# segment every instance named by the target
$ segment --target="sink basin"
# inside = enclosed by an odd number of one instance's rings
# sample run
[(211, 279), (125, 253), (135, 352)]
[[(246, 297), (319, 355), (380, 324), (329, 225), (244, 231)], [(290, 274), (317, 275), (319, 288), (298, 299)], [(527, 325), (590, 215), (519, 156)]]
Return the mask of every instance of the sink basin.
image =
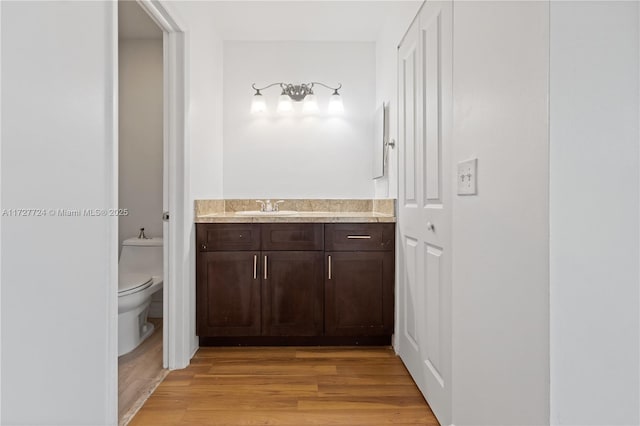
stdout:
[(259, 211), (255, 210), (256, 211), (239, 211), (234, 214), (241, 216), (289, 216), (298, 214), (298, 211), (284, 210), (268, 212)]

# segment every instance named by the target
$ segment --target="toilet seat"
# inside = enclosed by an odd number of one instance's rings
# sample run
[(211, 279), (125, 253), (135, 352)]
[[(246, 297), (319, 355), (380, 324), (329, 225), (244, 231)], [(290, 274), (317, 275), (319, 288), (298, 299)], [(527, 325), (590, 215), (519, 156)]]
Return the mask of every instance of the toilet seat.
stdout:
[(138, 292), (143, 290), (147, 288), (153, 284), (153, 278), (149, 275), (137, 273), (119, 273), (118, 293), (118, 297), (123, 296)]

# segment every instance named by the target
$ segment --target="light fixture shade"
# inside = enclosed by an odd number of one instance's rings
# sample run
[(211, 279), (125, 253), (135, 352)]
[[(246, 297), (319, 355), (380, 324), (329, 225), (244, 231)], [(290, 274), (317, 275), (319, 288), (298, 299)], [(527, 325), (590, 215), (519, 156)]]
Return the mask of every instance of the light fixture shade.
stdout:
[(303, 102), (303, 106), (302, 111), (305, 113), (315, 113), (319, 110), (318, 106), (317, 99), (315, 94), (311, 93), (311, 94), (306, 95)]
[(266, 102), (262, 94), (258, 93), (253, 96), (253, 98), (251, 106), (251, 112), (254, 113), (261, 113), (265, 111), (266, 109)]
[(328, 108), (328, 112), (331, 114), (339, 114), (344, 112), (344, 107), (343, 102), (341, 97), (337, 91), (330, 97)]
[(277, 112), (281, 113), (285, 113), (290, 112), (293, 110), (293, 104), (291, 98), (286, 94), (284, 93), (279, 96), (278, 106), (277, 107)]

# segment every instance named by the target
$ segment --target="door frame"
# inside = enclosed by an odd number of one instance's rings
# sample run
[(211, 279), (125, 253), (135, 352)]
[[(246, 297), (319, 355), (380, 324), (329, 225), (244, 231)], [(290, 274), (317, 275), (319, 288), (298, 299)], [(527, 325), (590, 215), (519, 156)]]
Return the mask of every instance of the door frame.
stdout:
[(163, 367), (173, 370), (187, 367), (192, 355), (191, 343), (190, 298), (191, 266), (188, 257), (190, 240), (192, 211), (187, 205), (189, 198), (189, 166), (186, 160), (189, 152), (187, 128), (188, 82), (187, 34), (186, 29), (169, 5), (159, 0), (136, 0), (163, 32), (163, 94), (164, 102), (163, 137), (165, 164), (163, 175), (163, 207), (170, 213), (169, 226), (163, 225), (164, 231), (165, 257), (166, 261), (163, 290)]
[[(163, 154), (166, 158), (163, 173), (163, 206), (170, 214), (171, 226), (163, 225), (166, 264), (164, 270), (163, 299), (163, 367), (173, 370), (186, 367), (194, 353), (191, 342), (194, 321), (190, 321), (191, 312), (190, 301), (191, 266), (189, 260), (189, 248), (192, 230), (192, 211), (187, 205), (190, 198), (189, 185), (189, 165), (186, 160), (189, 152), (187, 127), (188, 83), (187, 30), (170, 7), (159, 0), (135, 0), (163, 32)], [(111, 397), (106, 403), (110, 411), (117, 420), (118, 400), (117, 324), (118, 314), (116, 293), (117, 285), (118, 255), (109, 258), (109, 268), (112, 273), (110, 293), (114, 295), (109, 313), (110, 331), (108, 339), (108, 352), (114, 356), (110, 369)], [(118, 147), (118, 27), (117, 6), (113, 6), (111, 19), (113, 31), (112, 53), (113, 57), (112, 80), (112, 135), (114, 146)], [(109, 183), (112, 204), (118, 205), (118, 151), (116, 147), (110, 159), (111, 174)], [(113, 231), (113, 252), (118, 253), (118, 219), (113, 217), (110, 226)]]

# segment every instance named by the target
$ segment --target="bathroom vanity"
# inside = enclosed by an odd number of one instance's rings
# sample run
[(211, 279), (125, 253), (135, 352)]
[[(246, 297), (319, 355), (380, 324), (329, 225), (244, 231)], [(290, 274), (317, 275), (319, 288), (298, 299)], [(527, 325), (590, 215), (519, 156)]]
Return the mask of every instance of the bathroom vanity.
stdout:
[(233, 211), (221, 211), (196, 214), (197, 268), (196, 272), (197, 300), (197, 331), (201, 345), (221, 345), (390, 344), (394, 319), (394, 282), (395, 218), (393, 214), (373, 211), (345, 211), (350, 205), (334, 207), (334, 211), (300, 210), (301, 206), (290, 200), (284, 204), (292, 208), (286, 216), (264, 214), (248, 215)]

